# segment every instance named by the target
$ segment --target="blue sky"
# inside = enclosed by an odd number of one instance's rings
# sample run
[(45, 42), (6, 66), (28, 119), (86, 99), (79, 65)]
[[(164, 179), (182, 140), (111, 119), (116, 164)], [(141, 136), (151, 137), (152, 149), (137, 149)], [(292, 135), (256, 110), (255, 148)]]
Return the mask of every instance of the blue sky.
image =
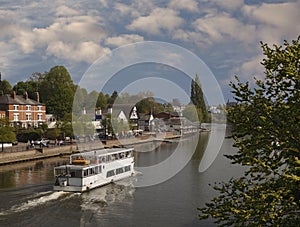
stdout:
[[(46, 0), (33, 1), (29, 0), (16, 1), (0, 0), (0, 69), (3, 79), (7, 79), (12, 85), (19, 81), (27, 80), (33, 72), (44, 72), (57, 65), (64, 65), (70, 73), (74, 82), (78, 83), (88, 68), (98, 59), (123, 45), (145, 41), (161, 41), (178, 45), (192, 52), (204, 61), (217, 79), (226, 100), (231, 98), (229, 82), (237, 75), (244, 80), (253, 81), (253, 76), (261, 78), (263, 74), (263, 69), (259, 63), (262, 59), (262, 54), (259, 42), (282, 44), (283, 40), (296, 39), (300, 31), (300, 5), (299, 1), (282, 1), (218, 0), (139, 0), (127, 1), (92, 0), (88, 1)], [(201, 82), (201, 72), (197, 72), (199, 76)], [(132, 70), (124, 70), (133, 74)], [(141, 70), (138, 66), (136, 70)]]

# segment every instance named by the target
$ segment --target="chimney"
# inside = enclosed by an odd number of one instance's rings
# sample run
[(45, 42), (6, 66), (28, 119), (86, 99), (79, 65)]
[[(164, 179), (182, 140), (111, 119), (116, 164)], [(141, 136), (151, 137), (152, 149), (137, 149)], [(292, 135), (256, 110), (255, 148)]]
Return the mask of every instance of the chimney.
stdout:
[(16, 99), (16, 93), (17, 92), (13, 91), (11, 97), (14, 99)]
[(28, 98), (28, 93), (26, 91), (24, 94), (24, 99), (27, 100)]
[(40, 101), (39, 92), (35, 92), (36, 100), (39, 104)]

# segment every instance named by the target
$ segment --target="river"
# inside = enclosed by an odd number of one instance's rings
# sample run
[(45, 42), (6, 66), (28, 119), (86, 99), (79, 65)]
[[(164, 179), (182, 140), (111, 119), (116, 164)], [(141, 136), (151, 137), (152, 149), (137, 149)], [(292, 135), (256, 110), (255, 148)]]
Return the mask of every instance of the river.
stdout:
[[(185, 167), (174, 176), (162, 183), (146, 187), (134, 187), (135, 183), (139, 178), (140, 173), (130, 178), (83, 193), (52, 192), (52, 186), (54, 181), (53, 174), (53, 167), (68, 162), (68, 157), (55, 158), (0, 167), (0, 226), (85, 226), (215, 226), (211, 220), (199, 221), (197, 207), (201, 207), (215, 195), (215, 191), (208, 185), (231, 178), (241, 172), (241, 168), (233, 165), (222, 155), (234, 152), (231, 139), (224, 139), (220, 152), (211, 166), (203, 174), (198, 171), (200, 161), (206, 146), (210, 133), (201, 133), (199, 143), (195, 152)], [(153, 165), (153, 163), (159, 163), (173, 153), (179, 144), (175, 143), (163, 143), (153, 151), (145, 152), (137, 152), (136, 157), (136, 166), (142, 166)]]

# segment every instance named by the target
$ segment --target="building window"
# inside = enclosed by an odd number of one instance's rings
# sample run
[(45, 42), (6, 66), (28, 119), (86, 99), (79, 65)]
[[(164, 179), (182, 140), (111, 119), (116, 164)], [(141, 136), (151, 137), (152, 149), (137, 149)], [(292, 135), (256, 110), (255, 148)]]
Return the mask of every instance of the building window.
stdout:
[(18, 110), (18, 107), (20, 106), (17, 105), (12, 106), (14, 107), (14, 110)]
[(38, 114), (38, 120), (41, 121), (42, 121), (42, 114)]
[(14, 114), (14, 121), (19, 121), (19, 114)]
[(26, 105), (26, 111), (30, 111), (31, 110), (31, 106), (30, 105)]
[(26, 114), (26, 119), (27, 121), (31, 121), (31, 114)]
[(37, 109), (38, 107), (38, 111), (42, 111), (42, 106), (38, 106)]

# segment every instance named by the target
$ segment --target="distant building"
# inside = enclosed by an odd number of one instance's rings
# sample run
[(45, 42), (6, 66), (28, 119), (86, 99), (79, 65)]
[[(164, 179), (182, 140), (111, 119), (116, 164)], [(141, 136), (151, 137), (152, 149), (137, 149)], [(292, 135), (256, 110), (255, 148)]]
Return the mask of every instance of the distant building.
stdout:
[(110, 114), (111, 114), (111, 116), (116, 118), (120, 121), (125, 123), (129, 123), (133, 129), (138, 129), (138, 123), (139, 115), (138, 115), (136, 106), (133, 104), (114, 104), (114, 105), (109, 107), (107, 113)]
[(12, 126), (19, 126), (23, 128), (36, 127), (46, 122), (46, 106), (40, 102), (39, 97), (39, 93), (36, 93), (36, 98), (35, 100), (28, 98), (27, 92), (23, 95), (17, 95), (14, 91), (11, 95), (5, 94), (6, 95), (0, 94), (0, 114), (1, 118), (7, 118)]

